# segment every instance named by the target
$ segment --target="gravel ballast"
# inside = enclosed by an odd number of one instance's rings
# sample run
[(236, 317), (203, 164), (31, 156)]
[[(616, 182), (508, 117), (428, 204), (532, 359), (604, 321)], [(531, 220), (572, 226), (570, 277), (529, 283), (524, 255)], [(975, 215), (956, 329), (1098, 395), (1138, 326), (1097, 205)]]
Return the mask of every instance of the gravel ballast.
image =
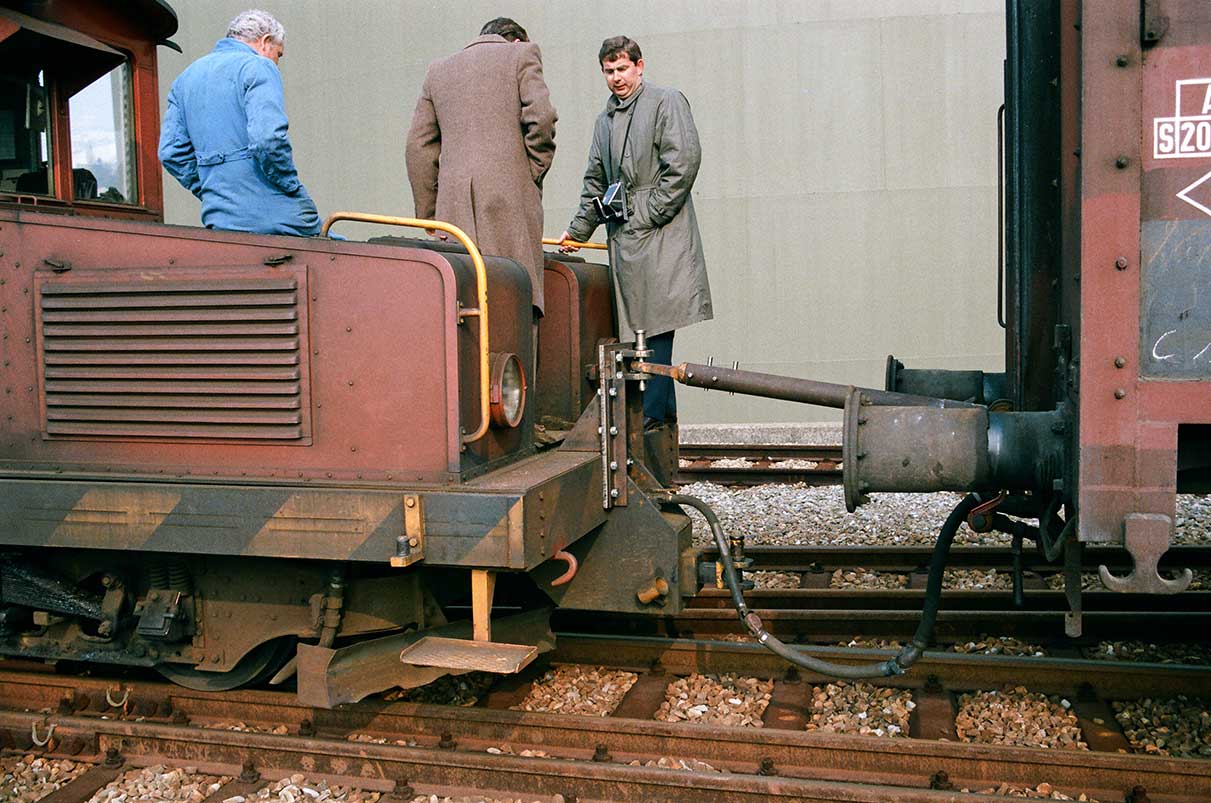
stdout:
[(0, 758), (0, 800), (9, 803), (32, 803), (57, 790), (74, 778), (88, 770), (91, 765), (68, 760), (55, 760), (29, 755)]
[(997, 690), (977, 692), (962, 695), (959, 700), (959, 710), (955, 719), (955, 730), (961, 741), (1027, 747), (1078, 749), (1087, 750), (1088, 746), (1083, 740), (1078, 721), (1067, 700), (1030, 691), (1020, 685)]
[(745, 727), (763, 727), (762, 716), (770, 700), (774, 685), (773, 681), (727, 674), (717, 676), (695, 674), (675, 680), (666, 690), (666, 698), (654, 716), (657, 720), (672, 722), (681, 721), (704, 724)]
[(1101, 641), (1096, 648), (1091, 647), (1083, 650), (1084, 657), (1097, 660), (1155, 663), (1203, 665), (1211, 665), (1211, 645), (1203, 643), (1190, 643), (1178, 644), (1172, 643), (1160, 644), (1137, 641)]
[(1116, 718), (1134, 748), (1143, 752), (1176, 757), (1211, 757), (1211, 712), (1207, 700), (1179, 696), (1168, 699), (1147, 698), (1135, 701), (1112, 703)]
[(549, 670), (540, 678), (533, 683), (524, 701), (514, 708), (518, 710), (603, 717), (610, 715), (639, 677), (635, 673), (598, 667), (568, 665)]
[[(866, 545), (870, 546), (933, 545), (944, 521), (963, 496), (956, 493), (877, 493), (851, 515), (845, 508), (843, 491), (839, 486), (767, 485), (731, 489), (707, 481), (685, 485), (680, 492), (701, 498), (719, 515), (725, 534), (742, 533), (748, 545)], [(1177, 496), (1174, 544), (1197, 544), (1211, 542), (1211, 495), (1182, 495)], [(1009, 546), (1010, 536), (1000, 532), (976, 533), (963, 524), (955, 537), (955, 545)], [(695, 542), (699, 547), (714, 543), (699, 513), (692, 510)]]
[(88, 803), (199, 803), (232, 779), (227, 777), (202, 774), (192, 767), (172, 768), (160, 764), (138, 769), (131, 769), (98, 791), (89, 799)]
[(805, 730), (882, 737), (903, 737), (908, 735), (911, 712), (915, 707), (911, 690), (875, 686), (869, 683), (841, 681), (813, 687), (812, 714)]

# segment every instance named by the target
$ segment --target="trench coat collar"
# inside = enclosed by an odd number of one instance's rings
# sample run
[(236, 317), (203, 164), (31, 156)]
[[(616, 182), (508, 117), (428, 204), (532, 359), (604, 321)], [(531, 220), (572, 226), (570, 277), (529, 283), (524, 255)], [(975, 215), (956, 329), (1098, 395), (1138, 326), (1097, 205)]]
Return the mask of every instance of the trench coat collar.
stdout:
[(491, 43), (510, 43), (504, 37), (498, 34), (488, 34), (479, 36), (463, 48), (466, 49), (478, 44)]
[(607, 102), (606, 113), (612, 117), (616, 111), (624, 111), (634, 104), (645, 88), (646, 84), (641, 80), (640, 84), (632, 94), (627, 98), (623, 100), (619, 100), (616, 95), (611, 94)]

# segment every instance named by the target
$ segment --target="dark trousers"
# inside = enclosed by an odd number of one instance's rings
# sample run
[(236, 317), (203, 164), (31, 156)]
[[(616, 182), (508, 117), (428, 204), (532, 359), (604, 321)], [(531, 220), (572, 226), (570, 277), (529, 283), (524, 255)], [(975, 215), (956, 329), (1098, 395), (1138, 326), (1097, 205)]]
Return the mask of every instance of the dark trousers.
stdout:
[[(673, 422), (677, 419), (674, 386), (673, 380), (667, 377), (654, 377), (646, 381), (643, 406), (645, 419), (653, 419), (659, 422)], [(653, 353), (650, 359), (653, 363), (671, 365), (674, 330), (657, 335), (647, 337), (647, 344)]]

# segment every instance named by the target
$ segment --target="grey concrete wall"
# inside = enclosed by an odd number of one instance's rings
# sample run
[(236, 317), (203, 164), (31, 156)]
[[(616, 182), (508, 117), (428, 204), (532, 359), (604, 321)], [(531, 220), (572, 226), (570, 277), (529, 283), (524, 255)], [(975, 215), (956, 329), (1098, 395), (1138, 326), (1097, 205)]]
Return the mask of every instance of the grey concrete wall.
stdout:
[[(578, 3), (555, 0), (420, 2), (385, 0), (256, 0), (282, 20), (289, 34), (282, 69), (299, 172), (323, 213), (344, 209), (410, 215), (413, 210), (403, 162), (403, 139), (427, 63), (466, 44), (486, 20), (502, 14), (519, 20), (542, 47), (546, 76), (559, 116), (556, 159), (545, 186), (546, 230), (554, 237), (565, 227), (578, 196), (593, 119), (608, 97), (595, 57), (602, 38), (625, 32), (644, 49), (647, 80), (680, 88), (691, 101), (705, 151), (694, 199), (703, 231), (717, 318), (677, 333), (675, 360), (740, 362), (744, 368), (848, 383), (881, 385), (885, 355), (893, 352), (911, 366), (1002, 369), (1004, 340), (996, 323), (996, 109), (1000, 105), (1005, 13), (1002, 0), (753, 0)], [(682, 419), (692, 423), (834, 419), (833, 411), (683, 388), (678, 396)], [(184, 56), (161, 48), (162, 95), (188, 62), (204, 54), (249, 0), (175, 0)], [(167, 221), (196, 224), (199, 205), (170, 179), (167, 188)]]

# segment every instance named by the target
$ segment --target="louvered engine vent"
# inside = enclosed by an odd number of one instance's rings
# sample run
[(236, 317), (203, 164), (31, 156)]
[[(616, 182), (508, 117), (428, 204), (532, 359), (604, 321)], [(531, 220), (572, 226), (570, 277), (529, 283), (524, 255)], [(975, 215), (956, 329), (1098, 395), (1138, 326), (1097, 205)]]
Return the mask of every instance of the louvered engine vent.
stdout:
[(191, 439), (252, 439), (298, 442), (309, 437), (304, 314), (300, 314), (300, 289), (305, 300), (305, 271), (284, 275), (188, 279), (131, 277), (129, 281), (99, 281), (79, 275), (41, 282), (39, 343), (43, 370), (45, 433), (50, 437), (100, 436), (116, 438)]

